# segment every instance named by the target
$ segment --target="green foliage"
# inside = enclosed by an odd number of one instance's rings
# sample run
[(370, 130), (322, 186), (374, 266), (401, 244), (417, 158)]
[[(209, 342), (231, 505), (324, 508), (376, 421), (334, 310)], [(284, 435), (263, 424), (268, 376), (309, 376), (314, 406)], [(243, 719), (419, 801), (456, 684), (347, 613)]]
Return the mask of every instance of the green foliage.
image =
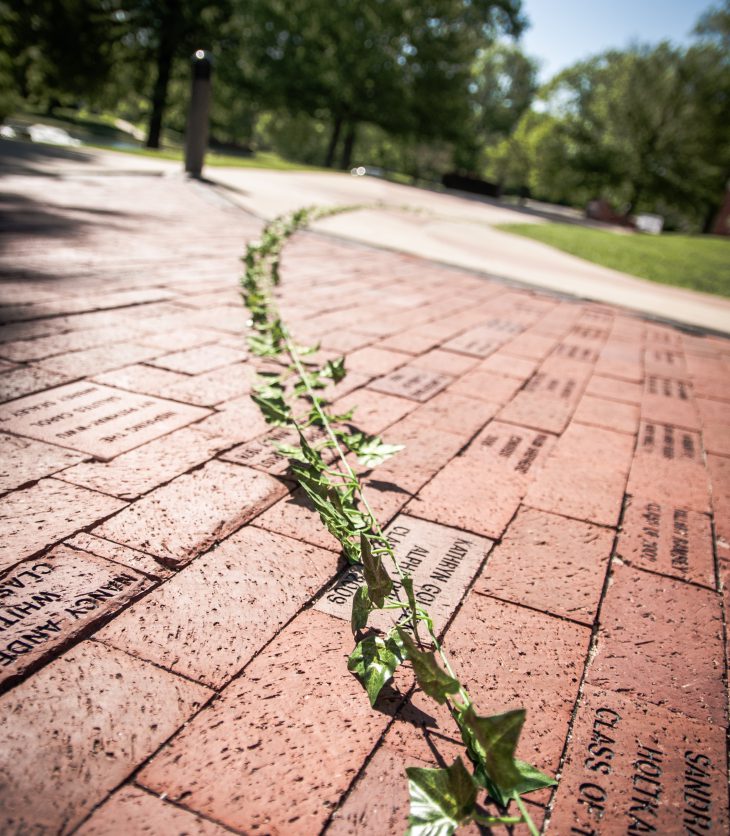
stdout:
[(451, 766), (441, 769), (434, 769), (411, 767), (406, 769), (409, 782), (410, 806), (409, 826), (406, 836), (450, 836), (460, 825), (470, 822), (475, 809), (477, 794), (477, 787), (464, 765), (461, 758), (457, 757)]
[[(351, 629), (357, 638), (366, 628), (373, 611), (397, 610), (400, 619), (385, 636), (375, 629), (359, 640), (348, 661), (348, 669), (359, 678), (373, 707), (381, 691), (402, 661), (409, 660), (419, 687), (439, 704), (448, 704), (462, 731), (469, 756), (477, 769), (473, 779), (459, 759), (447, 770), (408, 769), (411, 792), (410, 834), (451, 834), (458, 825), (473, 819), (485, 824), (512, 823), (523, 819), (483, 817), (474, 810), (479, 787), (486, 787), (506, 803), (514, 797), (532, 833), (536, 832), (518, 796), (550, 781), (535, 769), (514, 759), (514, 748), (525, 711), (512, 712), (507, 718), (478, 718), (462, 685), (454, 676), (436, 636), (430, 616), (418, 605), (412, 578), (404, 573), (368, 504), (361, 485), (345, 455), (346, 449), (356, 453), (367, 468), (387, 459), (402, 447), (342, 426), (352, 415), (330, 416), (319, 393), (328, 382), (337, 383), (346, 376), (343, 357), (320, 366), (301, 359), (315, 350), (298, 348), (277, 312), (273, 291), (279, 280), (278, 261), (285, 242), (295, 231), (325, 213), (307, 208), (267, 224), (259, 241), (249, 244), (244, 257), (243, 296), (251, 314), (250, 323), (259, 357), (276, 358), (280, 371), (262, 370), (252, 395), (268, 423), (291, 428), (298, 436), (298, 445), (278, 442), (276, 450), (288, 459), (291, 472), (314, 506), (326, 528), (337, 538), (348, 561), (361, 564), (363, 582), (353, 597)], [(420, 623), (427, 627), (432, 649), (420, 649), (417, 631)], [(334, 450), (339, 458), (339, 467), (327, 463), (321, 454)], [(383, 560), (387, 557), (398, 574), (398, 587), (390, 576)], [(309, 404), (303, 415), (295, 413), (303, 400)], [(306, 433), (320, 433), (318, 442), (312, 442)], [(405, 590), (406, 602), (400, 599), (400, 589)], [(438, 665), (437, 652), (447, 669)], [(412, 626), (414, 639), (403, 623)]]

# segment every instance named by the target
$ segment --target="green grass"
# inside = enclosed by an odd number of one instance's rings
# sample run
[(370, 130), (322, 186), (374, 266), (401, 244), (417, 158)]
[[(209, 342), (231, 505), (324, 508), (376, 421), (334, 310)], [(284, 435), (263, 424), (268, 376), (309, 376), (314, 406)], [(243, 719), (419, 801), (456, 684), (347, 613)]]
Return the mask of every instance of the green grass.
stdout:
[(730, 239), (717, 236), (696, 236), (668, 233), (657, 236), (642, 234), (622, 234), (574, 225), (557, 223), (535, 224), (498, 224), (497, 229), (527, 237), (597, 264), (656, 282), (730, 297)]

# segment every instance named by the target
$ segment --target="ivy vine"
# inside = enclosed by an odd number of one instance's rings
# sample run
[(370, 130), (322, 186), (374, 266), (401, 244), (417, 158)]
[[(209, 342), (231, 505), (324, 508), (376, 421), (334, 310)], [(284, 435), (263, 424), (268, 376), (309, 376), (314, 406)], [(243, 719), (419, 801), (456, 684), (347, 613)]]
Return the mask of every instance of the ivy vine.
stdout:
[[(448, 708), (460, 731), (471, 772), (459, 756), (446, 769), (406, 768), (410, 795), (409, 836), (450, 836), (459, 826), (474, 822), (486, 825), (525, 823), (534, 836), (538, 833), (521, 797), (525, 794), (557, 782), (514, 755), (526, 714), (522, 708), (491, 716), (479, 715), (465, 687), (457, 678), (437, 636), (429, 612), (416, 601), (412, 577), (402, 569), (367, 500), (346, 453), (352, 453), (365, 468), (373, 468), (402, 449), (402, 445), (387, 444), (378, 436), (365, 434), (352, 428), (352, 413), (334, 414), (323, 390), (345, 378), (345, 357), (320, 363), (312, 359), (320, 347), (297, 345), (279, 312), (273, 291), (280, 281), (280, 258), (285, 243), (295, 233), (317, 219), (353, 208), (323, 209), (312, 206), (278, 218), (266, 225), (259, 240), (249, 244), (244, 255), (245, 272), (241, 280), (243, 300), (250, 314), (248, 344), (251, 352), (264, 361), (251, 395), (269, 425), (290, 429), (294, 444), (277, 443), (277, 452), (288, 460), (290, 471), (312, 503), (325, 527), (337, 539), (348, 562), (360, 566), (364, 581), (353, 598), (351, 621), (355, 644), (347, 668), (361, 681), (372, 706), (398, 667), (409, 662), (421, 691)], [(393, 610), (394, 623), (386, 630), (367, 628), (373, 612)], [(506, 814), (489, 817), (478, 804), (479, 792), (485, 790)], [(516, 816), (508, 815), (508, 807), (514, 801), (520, 813)]]

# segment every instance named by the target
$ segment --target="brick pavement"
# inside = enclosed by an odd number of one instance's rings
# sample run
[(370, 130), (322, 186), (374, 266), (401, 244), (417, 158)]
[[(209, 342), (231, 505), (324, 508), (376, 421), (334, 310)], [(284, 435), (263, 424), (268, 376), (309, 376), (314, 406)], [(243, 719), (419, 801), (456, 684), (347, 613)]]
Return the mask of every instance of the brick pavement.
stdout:
[[(407, 817), (406, 765), (433, 765), (458, 751), (449, 717), (415, 691), (403, 670), (374, 712), (344, 664), (352, 643), (346, 616), (354, 585), (329, 537), (263, 444), (270, 432), (247, 397), (253, 375), (243, 337), (246, 319), (237, 294), (238, 258), (261, 224), (205, 187), (174, 178), (75, 173), (57, 177), (5, 177), (17, 213), (2, 235), (0, 331), (0, 511), (5, 533), (0, 551), (0, 830), (4, 833), (400, 833)], [(282, 306), (300, 339), (320, 339), (324, 351), (347, 353), (352, 374), (338, 392), (338, 406), (359, 405), (360, 424), (408, 448), (366, 479), (373, 502), (403, 558), (412, 562), (418, 596), (432, 609), (457, 666), (484, 713), (525, 705), (529, 716), (517, 754), (563, 777), (557, 790), (530, 798), (534, 819), (553, 833), (727, 833), (727, 584), (730, 574), (730, 341), (646, 321), (619, 309), (515, 288), (418, 259), (305, 233), (294, 239), (283, 259)], [(456, 543), (464, 557), (457, 569), (441, 562)]]

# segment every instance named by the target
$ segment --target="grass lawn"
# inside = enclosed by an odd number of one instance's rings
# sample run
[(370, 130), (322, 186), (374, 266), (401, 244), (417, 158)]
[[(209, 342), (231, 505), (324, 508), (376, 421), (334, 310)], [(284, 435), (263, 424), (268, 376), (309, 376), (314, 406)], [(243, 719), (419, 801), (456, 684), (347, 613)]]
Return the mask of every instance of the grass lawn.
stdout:
[(502, 224), (495, 228), (530, 238), (600, 265), (657, 282), (730, 297), (730, 238), (715, 236), (696, 236), (668, 233), (657, 236), (642, 234), (621, 234), (569, 224), (547, 223), (543, 224)]

